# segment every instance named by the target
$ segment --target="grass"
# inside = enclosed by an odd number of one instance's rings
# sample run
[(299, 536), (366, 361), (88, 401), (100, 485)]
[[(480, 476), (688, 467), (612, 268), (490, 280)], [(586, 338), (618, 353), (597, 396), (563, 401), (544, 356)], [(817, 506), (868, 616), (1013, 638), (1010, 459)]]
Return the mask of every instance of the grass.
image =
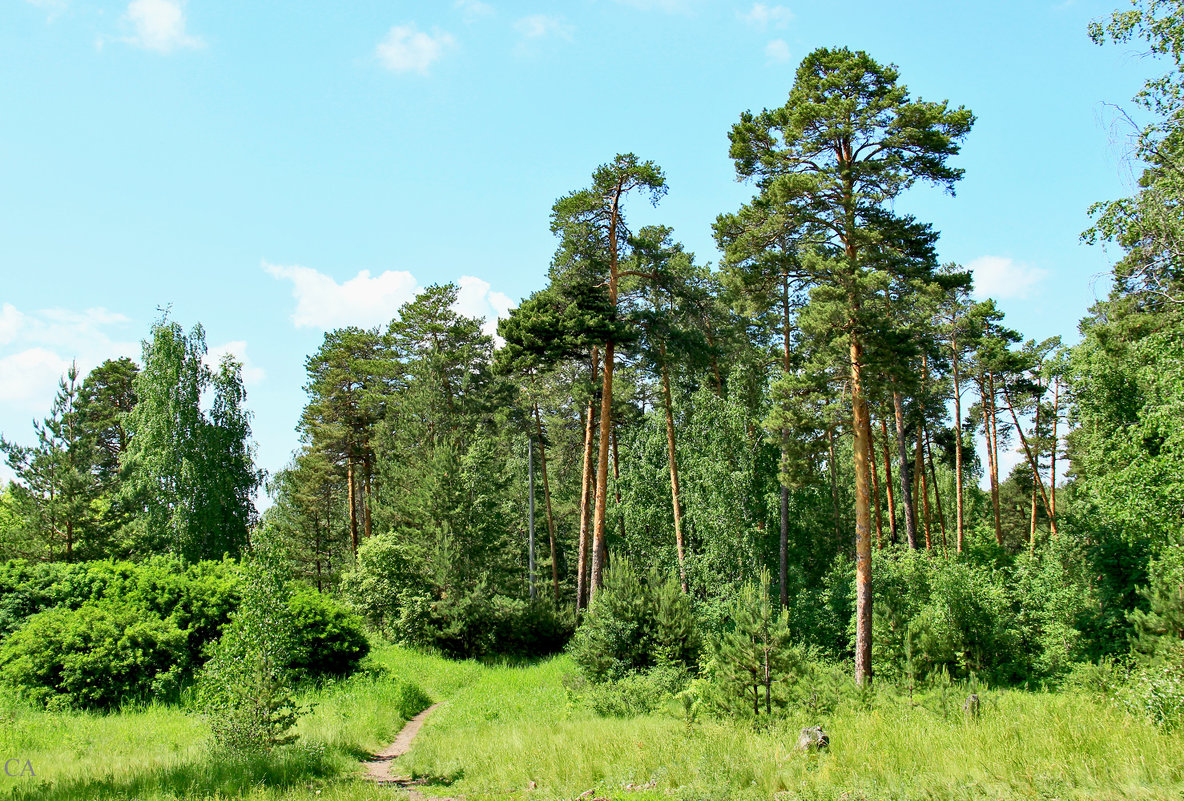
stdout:
[[(779, 798), (820, 799), (1180, 799), (1184, 793), (1184, 736), (1159, 731), (1109, 705), (1083, 695), (987, 691), (979, 720), (964, 720), (957, 699), (931, 695), (916, 704), (885, 689), (870, 697), (850, 697), (817, 720), (797, 712), (758, 730), (745, 723), (705, 719), (690, 728), (673, 712), (628, 719), (599, 718), (564, 689), (563, 677), (573, 669), (566, 656), (526, 665), (454, 662), (386, 646), (373, 655), (379, 669), (308, 694), (303, 700), (316, 706), (300, 723), (301, 742), (269, 759), (229, 762), (212, 756), (204, 723), (176, 707), (146, 706), (108, 715), (35, 710), (7, 695), (0, 702), (0, 757), (31, 761), (37, 778), (0, 776), (0, 797), (62, 801), (77, 799), (385, 799), (406, 797), (401, 791), (371, 786), (362, 780), (359, 759), (391, 741), (405, 719), (433, 700), (447, 700), (424, 727), (411, 752), (397, 761), (392, 770), (430, 778), (429, 794), (478, 798), (571, 799), (592, 788), (599, 797), (631, 800)], [(822, 722), (832, 737), (829, 753), (804, 755), (793, 749), (800, 728)]]

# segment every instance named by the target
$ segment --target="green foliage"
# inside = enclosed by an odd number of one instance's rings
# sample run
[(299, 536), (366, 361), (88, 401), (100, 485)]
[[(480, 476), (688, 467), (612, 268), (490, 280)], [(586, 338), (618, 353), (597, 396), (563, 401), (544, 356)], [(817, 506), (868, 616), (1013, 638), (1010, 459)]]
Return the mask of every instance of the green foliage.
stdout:
[(745, 715), (750, 708), (754, 717), (759, 717), (763, 708), (765, 715), (771, 715), (775, 703), (779, 708), (786, 702), (786, 691), (797, 681), (802, 659), (792, 646), (788, 609), (777, 610), (770, 594), (771, 579), (768, 570), (761, 570), (759, 584), (747, 582), (730, 608), (730, 625), (714, 639), (710, 676), (720, 687), (724, 710), (733, 715)]
[(580, 677), (568, 682), (568, 689), (598, 715), (604, 717), (631, 718), (653, 714), (668, 706), (679, 692), (686, 686), (689, 676), (685, 669), (675, 665), (663, 664), (652, 667), (646, 671), (629, 673), (620, 678), (593, 683)]
[(289, 666), (297, 677), (342, 677), (352, 672), (369, 650), (369, 644), (360, 619), (331, 598), (312, 589), (300, 588), (291, 593), (288, 604), (293, 628), (292, 652)]
[(290, 589), (274, 544), (261, 537), (244, 569), (242, 600), (231, 622), (213, 648), (212, 653), (199, 678), (198, 700), (209, 719), (215, 743), (224, 750), (241, 753), (266, 752), (277, 746), (292, 742), (297, 737), (291, 730), (302, 710), (295, 703), (291, 665), (295, 659), (311, 657), (299, 653), (295, 628), (296, 620), (289, 605)]
[(648, 574), (639, 574), (626, 557), (617, 557), (606, 572), (604, 586), (596, 592), (585, 618), (571, 642), (570, 653), (586, 678), (593, 683), (616, 680), (663, 664), (695, 671), (701, 647), (698, 625), (688, 598), (682, 594), (677, 578), (653, 569)]
[(1178, 657), (1180, 652), (1179, 646), (1184, 637), (1184, 546), (1177, 546), (1164, 549), (1149, 569), (1150, 584), (1138, 591), (1148, 604), (1147, 610), (1136, 609), (1131, 612), (1131, 621), (1134, 627), (1134, 646), (1137, 652), (1153, 664), (1170, 660), (1172, 654)]
[[(214, 373), (205, 365), (205, 333), (199, 324), (186, 336), (179, 324), (162, 319), (153, 326), (150, 340), (143, 343), (143, 369), (134, 379), (137, 404), (124, 420), (130, 440), (120, 462), (126, 476), (119, 499), (131, 516), (128, 535), (137, 554), (169, 553), (189, 561), (237, 555), (246, 544), (248, 530), (254, 521), (253, 494), (262, 477), (253, 465), (248, 412), (242, 407), (245, 400), (240, 365), (227, 355)], [(213, 390), (213, 409), (208, 415), (201, 406), (204, 391)]]
[(178, 688), (180, 666), (186, 662), (186, 635), (173, 620), (146, 614), (142, 608), (110, 602), (87, 602), (77, 608), (57, 607), (35, 614), (0, 646), (0, 680), (21, 689), (32, 700), (52, 706), (109, 709), (127, 701), (142, 700), (153, 696), (172, 697)]
[(401, 641), (434, 650), (453, 658), (476, 658), (493, 655), (538, 656), (554, 653), (562, 649), (571, 635), (571, 619), (556, 612), (549, 603), (528, 601), (490, 594), (482, 582), (473, 593), (433, 600), (420, 596), (405, 597), (396, 630)]
[(183, 677), (191, 676), (204, 659), (205, 649), (218, 637), (238, 602), (239, 567), (232, 561), (204, 562), (186, 565), (172, 558), (156, 557), (140, 564), (111, 561), (82, 562), (74, 564), (13, 561), (0, 565), (0, 639), (20, 628), (33, 614), (50, 609), (76, 609), (87, 603), (112, 604), (139, 611), (145, 619), (167, 620), (185, 634), (185, 646), (178, 656), (178, 669)]
[(985, 566), (974, 566), (965, 562), (936, 559), (921, 551), (888, 552), (876, 559), (877, 580), (875, 590), (874, 647), (880, 674), (888, 678), (903, 678), (908, 672), (921, 677), (944, 671), (955, 677), (983, 676), (1002, 683), (1024, 676), (1024, 665), (1013, 661), (1023, 658), (1017, 647), (1014, 614), (1005, 574)]

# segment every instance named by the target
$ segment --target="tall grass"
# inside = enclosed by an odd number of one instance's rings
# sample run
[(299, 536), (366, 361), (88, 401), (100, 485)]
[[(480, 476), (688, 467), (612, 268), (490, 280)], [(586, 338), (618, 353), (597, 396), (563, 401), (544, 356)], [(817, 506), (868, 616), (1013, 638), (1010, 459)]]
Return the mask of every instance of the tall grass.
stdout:
[(383, 797), (361, 779), (361, 760), (392, 740), (405, 721), (431, 703), (429, 697), (417, 686), (388, 669), (363, 674), (303, 693), (297, 701), (312, 710), (298, 722), (299, 742), (272, 755), (247, 759), (222, 755), (211, 749), (208, 726), (196, 715), (176, 706), (132, 706), (111, 714), (34, 709), (8, 693), (0, 695), (0, 756), (30, 762), (36, 776), (0, 777), (0, 794), (19, 799), (58, 801), (90, 799), (214, 799), (242, 797), (286, 799), (291, 797), (346, 798)]
[[(574, 669), (566, 656), (528, 665), (454, 662), (392, 646), (375, 650), (373, 671), (303, 694), (301, 702), (315, 705), (299, 724), (301, 742), (266, 759), (230, 760), (211, 753), (203, 721), (177, 707), (144, 706), (108, 715), (37, 710), (0, 693), (0, 757), (31, 761), (37, 777), (0, 777), (0, 796), (20, 801), (94, 799), (330, 799), (334, 801), (403, 798), (398, 790), (373, 786), (361, 779), (361, 758), (391, 741), (405, 720), (432, 701), (446, 700), (393, 771), (426, 777), (428, 795), (483, 799), (572, 799), (590, 788), (611, 799), (876, 799), (1180, 799), (1184, 793), (1184, 735), (1162, 732), (1109, 704), (1078, 693), (984, 692), (982, 714), (974, 721), (961, 715), (962, 695), (942, 690), (903, 698), (886, 687), (871, 695), (850, 695), (825, 714), (790, 713), (767, 726), (706, 719), (689, 726), (674, 710), (632, 719), (600, 718), (564, 689), (563, 677)], [(801, 727), (822, 723), (832, 737), (829, 753), (803, 755), (793, 749)]]
[[(464, 689), (436, 717), (398, 769), (449, 782), (448, 795), (523, 791), (534, 782), (529, 798), (572, 798), (594, 787), (600, 796), (642, 799), (646, 794), (622, 790), (627, 785), (654, 785), (653, 797), (720, 798), (885, 799), (1180, 798), (1184, 791), (1184, 742), (1086, 696), (1003, 691), (986, 693), (981, 717), (970, 721), (962, 715), (959, 696), (952, 704), (933, 697), (912, 701), (885, 691), (863, 699), (854, 695), (822, 719), (794, 713), (758, 730), (750, 724), (708, 720), (689, 727), (673, 713), (622, 720), (599, 718), (567, 698), (560, 677), (572, 667), (565, 657), (532, 667), (495, 669)], [(823, 723), (832, 737), (829, 752), (810, 756), (793, 750), (801, 727)]]

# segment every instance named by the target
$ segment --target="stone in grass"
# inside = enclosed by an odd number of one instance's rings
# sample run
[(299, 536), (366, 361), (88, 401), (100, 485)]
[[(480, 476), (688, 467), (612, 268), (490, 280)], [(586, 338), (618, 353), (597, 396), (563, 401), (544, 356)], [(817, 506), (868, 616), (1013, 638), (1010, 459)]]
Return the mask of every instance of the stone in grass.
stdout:
[(821, 726), (803, 728), (796, 744), (797, 750), (805, 752), (814, 751), (819, 751), (828, 748), (829, 744), (829, 736)]
[(964, 715), (969, 719), (978, 719), (980, 712), (980, 701), (979, 696), (975, 693), (971, 693), (963, 704)]

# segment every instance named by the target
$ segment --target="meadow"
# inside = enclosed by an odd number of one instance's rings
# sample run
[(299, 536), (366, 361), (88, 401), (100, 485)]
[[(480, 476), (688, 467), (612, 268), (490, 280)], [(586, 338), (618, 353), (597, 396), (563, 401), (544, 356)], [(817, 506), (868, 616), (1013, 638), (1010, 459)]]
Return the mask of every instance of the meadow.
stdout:
[[(884, 683), (876, 692), (848, 695), (827, 712), (789, 711), (766, 724), (705, 718), (689, 721), (676, 704), (655, 714), (630, 718), (600, 717), (569, 686), (574, 667), (567, 656), (521, 664), (447, 660), (394, 646), (377, 647), (365, 672), (301, 695), (301, 703), (313, 707), (299, 722), (300, 741), (264, 758), (223, 758), (211, 750), (207, 726), (182, 706), (148, 705), (107, 713), (37, 710), (6, 695), (0, 706), (0, 754), (31, 763), (36, 776), (1, 777), (0, 796), (15, 799), (369, 799), (406, 797), (406, 790), (371, 785), (362, 778), (362, 759), (391, 741), (405, 720), (433, 701), (442, 700), (408, 754), (396, 761), (391, 774), (415, 775), (427, 797), (573, 799), (592, 789), (596, 797), (614, 799), (900, 799), (1179, 799), (1184, 792), (1184, 736), (1158, 729), (1087, 693), (982, 690), (982, 715), (972, 720), (961, 714), (962, 687), (936, 688), (909, 696)], [(822, 723), (832, 738), (827, 753), (799, 754), (793, 746), (801, 726)]]

